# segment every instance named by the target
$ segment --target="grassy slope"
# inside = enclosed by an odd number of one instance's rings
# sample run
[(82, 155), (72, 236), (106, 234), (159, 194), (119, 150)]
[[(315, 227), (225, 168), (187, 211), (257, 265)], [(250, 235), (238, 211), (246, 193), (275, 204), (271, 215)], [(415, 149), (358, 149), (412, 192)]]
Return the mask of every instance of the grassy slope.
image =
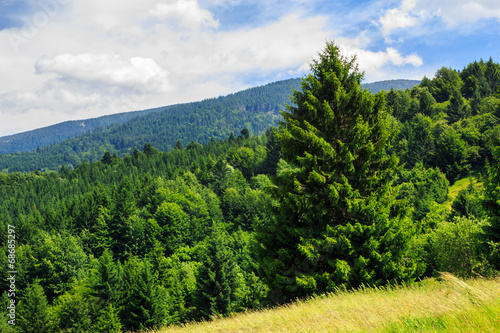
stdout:
[(451, 207), (452, 203), (457, 196), (460, 191), (466, 188), (470, 185), (471, 181), (476, 190), (481, 191), (482, 191), (483, 183), (479, 181), (477, 177), (471, 176), (473, 177), (468, 178), (464, 178), (456, 181), (453, 185), (449, 187), (448, 196), (448, 200), (443, 204), (448, 208), (446, 209), (451, 210)]
[(410, 286), (379, 289), (364, 289), (353, 292), (344, 292), (310, 299), (267, 310), (251, 312), (203, 323), (194, 323), (181, 327), (169, 327), (153, 333), (196, 332), (500, 332), (500, 321), (498, 317), (500, 310), (500, 279), (492, 280), (470, 280), (465, 282), (445, 273), (441, 281), (430, 279)]

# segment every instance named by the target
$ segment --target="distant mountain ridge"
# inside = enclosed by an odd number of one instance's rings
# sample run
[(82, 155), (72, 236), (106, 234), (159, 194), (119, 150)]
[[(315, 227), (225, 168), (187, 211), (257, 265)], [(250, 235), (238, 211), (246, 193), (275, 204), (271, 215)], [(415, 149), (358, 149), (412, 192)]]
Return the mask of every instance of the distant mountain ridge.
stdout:
[(391, 89), (399, 90), (403, 90), (410, 89), (417, 85), (422, 81), (416, 80), (396, 79), (398, 80), (391, 80), (379, 81), (371, 83), (363, 84), (363, 88), (370, 90), (371, 92), (375, 94), (383, 90), (389, 91)]
[(107, 115), (95, 118), (68, 121), (33, 130), (11, 135), (0, 137), (0, 154), (16, 152), (34, 151), (39, 148), (58, 143), (70, 138), (84, 134), (99, 128), (104, 128), (114, 124), (119, 124), (124, 123), (136, 117), (144, 116), (149, 113), (163, 110), (167, 107), (162, 107), (138, 111), (133, 111), (120, 113), (111, 115)]
[[(11, 135), (0, 137), (0, 154), (33, 151), (39, 148), (58, 143), (70, 138), (85, 134), (100, 128), (105, 128), (112, 125), (125, 123), (137, 117), (144, 116), (152, 112), (157, 112), (162, 111), (171, 106), (167, 106), (138, 111), (133, 111), (87, 119), (68, 121), (33, 130)], [(411, 88), (421, 82), (414, 80), (388, 80), (364, 84), (363, 87), (376, 93), (382, 90)], [(294, 80), (301, 80), (293, 78), (291, 83), (295, 86)]]
[[(106, 151), (120, 155), (130, 154), (134, 149), (141, 149), (146, 142), (161, 150), (171, 150), (178, 140), (185, 145), (191, 142), (206, 143), (213, 137), (214, 139), (227, 138), (232, 131), (237, 136), (244, 127), (252, 133), (259, 134), (271, 126), (278, 125), (279, 113), (290, 100), (291, 89), (298, 89), (302, 79), (291, 79), (272, 83), (225, 96), (191, 103), (181, 104), (147, 110), (130, 112), (83, 120), (65, 122), (36, 130), (8, 136), (0, 137), (0, 171), (9, 172), (13, 171), (56, 170), (63, 165), (73, 166), (84, 161), (90, 162), (100, 159)], [(364, 84), (364, 88), (374, 91), (411, 88), (420, 82), (411, 80), (393, 80)]]

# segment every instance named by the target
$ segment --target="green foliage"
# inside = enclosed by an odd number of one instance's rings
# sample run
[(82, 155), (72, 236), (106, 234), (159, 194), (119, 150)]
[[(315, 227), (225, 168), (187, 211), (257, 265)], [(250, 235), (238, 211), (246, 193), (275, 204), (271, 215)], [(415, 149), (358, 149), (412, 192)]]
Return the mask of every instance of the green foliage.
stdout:
[(280, 291), (282, 299), (330, 290), (340, 286), (352, 287), (362, 284), (381, 284), (388, 280), (411, 280), (414, 270), (413, 263), (405, 262), (404, 257), (410, 230), (392, 200), (391, 185), (398, 161), (397, 157), (387, 155), (386, 150), (394, 133), (388, 130), (383, 94), (373, 95), (360, 88), (361, 76), (354, 59), (347, 59), (340, 54), (340, 50), (334, 43), (328, 43), (318, 59), (313, 61), (311, 74), (303, 79), (301, 91), (295, 91), (292, 100), (295, 106), (288, 106), (288, 112), (283, 112), (284, 121), (280, 138), (284, 160), (279, 167), (273, 196), (280, 204), (276, 210), (276, 222), (262, 228), (259, 234), (263, 258), (261, 268), (271, 288)]
[(492, 264), (498, 269), (500, 268), (500, 257), (498, 254), (498, 247), (500, 243), (500, 162), (500, 140), (497, 139), (493, 148), (493, 160), (488, 169), (488, 176), (484, 184), (485, 189), (484, 192), (484, 199), (483, 204), (489, 215), (489, 225), (484, 226), (485, 240), (489, 246), (489, 253)]
[(46, 296), (42, 287), (36, 282), (28, 286), (24, 297), (20, 300), (16, 310), (17, 311), (16, 326), (18, 326), (19, 332), (26, 333), (45, 333), (51, 332), (50, 323), (50, 311)]
[(203, 264), (200, 268), (197, 277), (197, 287), (194, 302), (201, 318), (209, 319), (213, 316), (223, 316), (239, 309), (238, 308), (241, 296), (241, 289), (244, 282), (242, 278), (242, 273), (240, 268), (234, 260), (234, 255), (227, 244), (227, 240), (228, 236), (214, 224), (212, 233), (207, 242), (206, 251), (203, 257)]
[[(500, 250), (498, 178), (500, 124), (498, 65), (491, 61), (472, 64), (460, 72), (444, 68), (432, 80), (424, 78), (419, 86), (372, 95), (360, 86), (362, 78), (354, 59), (342, 57), (334, 44), (328, 44), (293, 97), (280, 129), (268, 128), (267, 118), (276, 120), (277, 105), (275, 96), (258, 97), (281, 86), (283, 96), (288, 95), (289, 86), (279, 84), (224, 98), (175, 107), (122, 125), (95, 131), (85, 137), (22, 157), (8, 166), (28, 170), (50, 158), (60, 172), (0, 173), (0, 288), (8, 287), (7, 225), (16, 225), (16, 293), (20, 300), (19, 309), (26, 310), (28, 295), (45, 305), (49, 331), (84, 332), (109, 332), (152, 327), (226, 315), (234, 312), (289, 300), (294, 297), (369, 284), (379, 285), (431, 275), (438, 270), (449, 270), (465, 276), (494, 274), (493, 266), (500, 267)], [(447, 199), (450, 181), (466, 182), (469, 171), (479, 183), (488, 170), (484, 188), (472, 185)], [(13, 328), (0, 324), (1, 331)], [(156, 131), (150, 140), (149, 129)]]
[(455, 199), (452, 203), (452, 208), (451, 217), (459, 216), (460, 217), (475, 218), (479, 218), (483, 217), (484, 213), (481, 200), (482, 199), (478, 190), (474, 186), (472, 180), (471, 180), (469, 185), (464, 189), (460, 191)]
[(90, 331), (93, 317), (91, 305), (88, 301), (88, 296), (90, 291), (82, 279), (79, 281), (75, 281), (73, 288), (56, 299), (53, 304), (53, 321), (57, 331), (68, 332), (83, 332)]
[(11, 298), (8, 295), (7, 291), (4, 291), (0, 300), (0, 307), (1, 305), (0, 314), (0, 332), (5, 333), (15, 333), (15, 325), (11, 325), (16, 322), (10, 320), (14, 319), (15, 313), (11, 313), (11, 308), (13, 312), (15, 309), (11, 302)]
[(430, 211), (433, 203), (443, 204), (446, 200), (448, 195), (448, 189), (449, 183), (444, 174), (437, 168), (426, 168), (420, 163), (410, 170), (401, 170), (398, 181), (400, 188), (397, 198), (401, 200), (406, 199), (413, 208), (413, 219), (420, 222)]
[(37, 279), (38, 283), (44, 288), (47, 298), (51, 301), (58, 295), (62, 294), (70, 288), (74, 278), (77, 278), (84, 270), (89, 259), (78, 243), (80, 241), (75, 236), (64, 235), (47, 235), (39, 240), (30, 248), (28, 260), (24, 269), (31, 280)]
[(152, 270), (149, 261), (140, 261), (133, 257), (128, 260), (123, 266), (124, 282), (123, 292), (121, 300), (121, 310), (120, 317), (123, 324), (124, 328), (134, 330), (152, 328), (168, 324), (170, 312), (169, 306), (170, 302), (168, 293), (164, 287), (158, 284), (157, 278)]
[(92, 332), (107, 333), (117, 333), (122, 331), (122, 325), (119, 318), (118, 314), (118, 310), (114, 307), (112, 303), (108, 303), (106, 307), (100, 311), (96, 324), (92, 328)]
[(440, 272), (448, 272), (461, 277), (470, 277), (476, 275), (482, 263), (480, 252), (481, 241), (479, 235), (484, 224), (482, 221), (464, 217), (456, 217), (450, 222), (442, 221), (430, 238), (431, 246), (431, 254), (435, 262), (435, 269)]

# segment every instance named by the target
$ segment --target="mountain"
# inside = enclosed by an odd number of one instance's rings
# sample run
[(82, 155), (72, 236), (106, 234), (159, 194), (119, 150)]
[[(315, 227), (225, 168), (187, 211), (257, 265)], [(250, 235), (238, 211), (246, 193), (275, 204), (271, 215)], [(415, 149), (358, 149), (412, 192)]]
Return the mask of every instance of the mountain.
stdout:
[[(278, 125), (279, 113), (289, 101), (291, 91), (299, 87), (301, 79), (290, 79), (272, 83), (225, 96), (196, 102), (125, 113), (84, 120), (65, 122), (36, 130), (0, 138), (0, 171), (6, 172), (42, 170), (58, 170), (62, 165), (73, 166), (84, 161), (91, 162), (100, 159), (107, 151), (122, 156), (136, 149), (141, 149), (147, 143), (161, 150), (171, 150), (178, 140), (185, 146), (193, 141), (203, 144), (213, 139), (227, 138), (232, 131), (237, 136), (244, 127), (254, 134), (262, 133), (271, 126)], [(410, 88), (420, 82), (408, 80), (391, 80), (362, 85), (367, 89), (374, 91)]]
[(34, 151), (10, 153), (0, 155), (0, 170), (5, 172), (41, 170), (58, 170), (62, 165), (74, 166), (84, 161), (92, 162), (100, 159), (107, 151), (122, 156), (136, 149), (141, 149), (147, 143), (161, 150), (171, 150), (179, 140), (184, 146), (193, 141), (203, 144), (212, 138), (216, 139), (227, 138), (232, 131), (237, 137), (243, 128), (247, 128), (251, 134), (263, 133), (269, 127), (277, 124), (280, 112), (289, 101), (292, 88), (298, 88), (300, 79), (289, 79), (246, 90), (226, 96), (204, 100), (199, 102), (175, 105), (158, 110), (144, 112), (124, 122), (117, 122), (105, 127), (98, 127), (86, 133), (49, 146), (39, 147)]
[(389, 91), (391, 89), (399, 90), (403, 90), (410, 89), (416, 85), (420, 84), (421, 80), (411, 80), (399, 79), (397, 80), (388, 80), (375, 82), (371, 83), (363, 84), (363, 88), (370, 90), (371, 92), (375, 94), (383, 90)]
[(0, 154), (19, 152), (33, 151), (39, 148), (64, 141), (69, 138), (75, 137), (95, 130), (100, 128), (104, 128), (114, 124), (119, 124), (124, 123), (134, 118), (165, 109), (165, 107), (138, 111), (126, 112), (112, 115), (108, 115), (96, 118), (81, 120), (68, 121), (37, 129), (16, 134), (0, 137)]

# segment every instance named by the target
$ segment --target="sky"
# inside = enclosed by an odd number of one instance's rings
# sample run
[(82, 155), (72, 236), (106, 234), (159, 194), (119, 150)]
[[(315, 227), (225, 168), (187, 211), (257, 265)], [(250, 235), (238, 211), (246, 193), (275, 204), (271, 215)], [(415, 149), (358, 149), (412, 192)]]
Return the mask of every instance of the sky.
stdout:
[(69, 120), (86, 119), (104, 115), (194, 101), (220, 96), (283, 79), (301, 77), (308, 73), (311, 62), (324, 47), (327, 41), (335, 41), (347, 56), (356, 55), (359, 66), (365, 73), (364, 82), (398, 79), (413, 79), (432, 78), (439, 68), (446, 67), (461, 70), (472, 61), (491, 58), (500, 63), (500, 0), (373, 0), (105, 0), (0, 0), (0, 137)]

